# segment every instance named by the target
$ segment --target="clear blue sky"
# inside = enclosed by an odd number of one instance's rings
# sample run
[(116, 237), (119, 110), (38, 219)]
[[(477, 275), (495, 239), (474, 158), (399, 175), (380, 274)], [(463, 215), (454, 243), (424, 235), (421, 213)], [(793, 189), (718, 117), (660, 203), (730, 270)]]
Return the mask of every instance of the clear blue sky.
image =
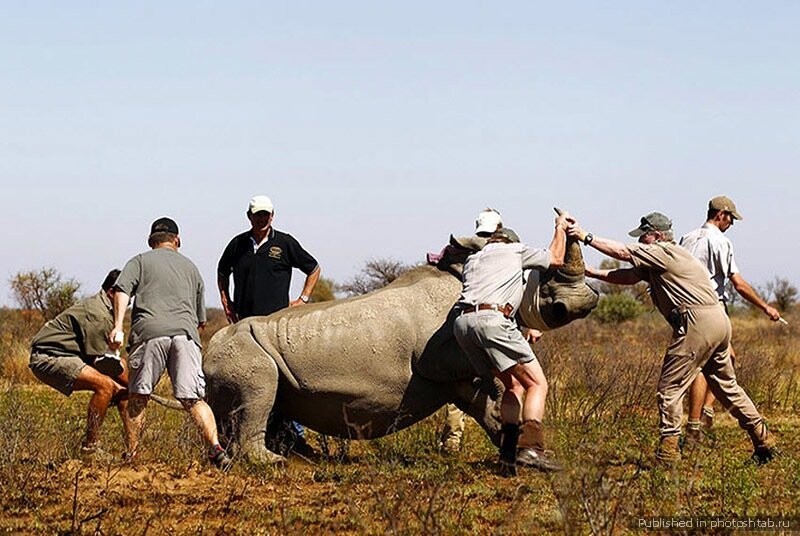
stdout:
[(779, 274), (800, 285), (796, 217), (800, 201), (800, 2), (687, 2), (348, 2), (5, 2), (0, 12), (0, 245), (0, 305), (13, 305), (7, 281), (16, 272), (52, 265), (93, 292), (108, 271), (145, 248), (150, 221), (165, 214), (175, 218), (182, 228), (183, 252), (198, 264), (208, 286), (208, 306), (218, 306), (215, 277), (216, 260), (230, 237), (248, 227), (244, 212), (252, 194), (268, 194), (276, 204), (276, 227), (295, 235), (322, 264), (323, 275), (341, 281), (354, 275), (369, 257), (391, 257), (411, 263), (442, 247), (450, 233), (470, 234), (477, 211), (495, 206), (526, 243), (545, 246), (551, 237), (553, 204), (569, 209), (593, 233), (622, 239), (643, 213), (658, 209), (673, 217), (678, 235), (702, 223), (708, 198), (724, 192), (735, 200), (746, 219), (729, 231), (744, 277), (758, 285)]

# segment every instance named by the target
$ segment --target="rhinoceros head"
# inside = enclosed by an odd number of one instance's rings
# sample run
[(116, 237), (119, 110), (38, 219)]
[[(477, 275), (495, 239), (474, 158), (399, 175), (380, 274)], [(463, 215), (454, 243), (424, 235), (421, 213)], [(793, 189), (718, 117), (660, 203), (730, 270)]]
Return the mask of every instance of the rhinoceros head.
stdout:
[(585, 317), (596, 307), (599, 293), (587, 285), (584, 278), (585, 265), (579, 243), (573, 239), (568, 239), (564, 265), (557, 270), (548, 271), (542, 274), (532, 271), (527, 282), (524, 297), (518, 312), (523, 325), (543, 331), (563, 326), (574, 320)]

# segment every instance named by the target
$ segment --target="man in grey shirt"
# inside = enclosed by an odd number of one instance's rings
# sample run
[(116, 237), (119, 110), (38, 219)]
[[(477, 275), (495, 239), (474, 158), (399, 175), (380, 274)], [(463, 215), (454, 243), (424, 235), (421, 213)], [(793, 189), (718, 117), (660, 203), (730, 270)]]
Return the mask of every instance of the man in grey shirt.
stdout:
[(215, 466), (226, 469), (231, 461), (219, 444), (215, 419), (212, 410), (204, 400), (205, 386), (198, 328), (205, 324), (204, 285), (199, 271), (192, 261), (179, 253), (180, 241), (178, 225), (171, 219), (165, 217), (157, 219), (152, 225), (148, 242), (151, 250), (131, 258), (123, 269), (114, 286), (117, 291), (114, 297), (114, 327), (108, 336), (112, 348), (120, 347), (122, 339), (124, 316), (131, 296), (135, 296), (129, 342), (129, 386), (130, 398), (128, 409), (131, 422), (128, 444), (128, 456), (135, 457), (144, 421), (144, 410), (151, 394), (166, 368), (173, 385), (173, 394), (191, 415), (209, 446), (209, 458)]
[(459, 344), (479, 373), (491, 372), (502, 381), (505, 388), (501, 404), (501, 433), (500, 462), (502, 473), (515, 475), (517, 463), (544, 471), (560, 470), (560, 466), (544, 449), (543, 420), (547, 390), (547, 382), (542, 369), (528, 342), (517, 326), (514, 316), (522, 300), (524, 289), (523, 273), (525, 269), (545, 270), (563, 265), (566, 243), (565, 231), (570, 220), (567, 214), (556, 217), (556, 231), (548, 249), (534, 249), (521, 244), (516, 234), (510, 229), (502, 228), (492, 234), (487, 245), (480, 251), (470, 256), (464, 265), (462, 294), (456, 306), (460, 313), (454, 323), (454, 334)]

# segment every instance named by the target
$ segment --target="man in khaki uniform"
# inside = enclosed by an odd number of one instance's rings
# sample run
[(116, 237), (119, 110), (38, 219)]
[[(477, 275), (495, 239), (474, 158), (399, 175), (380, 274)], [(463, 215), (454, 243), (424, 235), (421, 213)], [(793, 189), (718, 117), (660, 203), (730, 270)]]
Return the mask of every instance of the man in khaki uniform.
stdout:
[(701, 371), (715, 395), (749, 435), (754, 446), (753, 459), (759, 464), (768, 462), (775, 454), (773, 442), (762, 417), (747, 394), (737, 382), (730, 355), (731, 326), (705, 269), (695, 257), (674, 242), (670, 218), (660, 213), (654, 212), (641, 218), (640, 225), (628, 234), (638, 238), (638, 244), (624, 244), (587, 233), (577, 223), (569, 226), (567, 233), (610, 257), (633, 264), (632, 268), (605, 270), (586, 268), (586, 276), (617, 284), (634, 284), (640, 281), (649, 282), (652, 301), (674, 330), (665, 355), (658, 384), (657, 400), (660, 414), (660, 443), (656, 458), (667, 463), (680, 460), (679, 437), (681, 429), (683, 397)]

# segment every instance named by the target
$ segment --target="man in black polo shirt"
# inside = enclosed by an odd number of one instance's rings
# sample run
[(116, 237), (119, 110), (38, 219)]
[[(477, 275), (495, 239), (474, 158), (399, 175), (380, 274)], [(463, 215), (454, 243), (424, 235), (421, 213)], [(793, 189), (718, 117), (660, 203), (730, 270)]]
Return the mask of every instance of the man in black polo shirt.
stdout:
[[(233, 323), (250, 316), (267, 315), (286, 307), (300, 306), (308, 302), (321, 273), (318, 262), (300, 244), (294, 237), (273, 228), (274, 208), (269, 196), (258, 195), (251, 199), (246, 216), (251, 224), (251, 229), (234, 237), (226, 247), (218, 264), (218, 284), (222, 306), (229, 322)], [(293, 267), (307, 274), (301, 295), (293, 301), (288, 300)], [(311, 451), (303, 437), (303, 428), (297, 423), (291, 423), (290, 443), (294, 443), (294, 451), (301, 453)], [(234, 284), (233, 300), (229, 291), (230, 277), (232, 273)], [(279, 419), (273, 419), (273, 425), (269, 428), (279, 427)]]
[[(252, 316), (267, 315), (289, 306), (296, 306), (307, 303), (320, 275), (320, 265), (300, 244), (294, 237), (273, 228), (274, 209), (271, 200), (265, 196), (256, 196), (250, 201), (247, 216), (251, 224), (251, 229), (234, 237), (225, 249), (218, 265), (218, 284), (222, 305), (230, 323)], [(293, 301), (289, 302), (289, 288), (293, 268), (297, 268), (307, 275), (301, 295)], [(229, 290), (229, 282), (233, 274), (234, 288), (232, 301)]]

